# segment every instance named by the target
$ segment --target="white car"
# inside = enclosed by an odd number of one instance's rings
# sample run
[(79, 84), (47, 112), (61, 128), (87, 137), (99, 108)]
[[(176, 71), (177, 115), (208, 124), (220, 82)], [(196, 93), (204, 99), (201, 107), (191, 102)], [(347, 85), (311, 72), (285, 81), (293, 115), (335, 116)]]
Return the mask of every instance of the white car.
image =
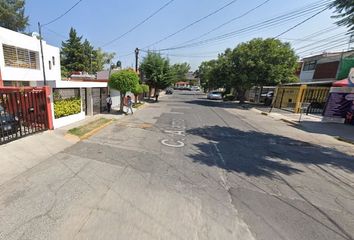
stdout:
[(193, 91), (200, 91), (200, 87), (196, 86), (192, 86), (191, 89)]
[(207, 96), (208, 99), (213, 100), (222, 100), (222, 93), (217, 91), (211, 91), (213, 92), (209, 92)]

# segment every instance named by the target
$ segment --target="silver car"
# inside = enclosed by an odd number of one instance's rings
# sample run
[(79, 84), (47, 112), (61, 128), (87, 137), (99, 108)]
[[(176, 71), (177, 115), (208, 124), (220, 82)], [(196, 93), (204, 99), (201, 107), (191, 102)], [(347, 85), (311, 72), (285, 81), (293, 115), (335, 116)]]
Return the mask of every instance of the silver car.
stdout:
[(208, 99), (213, 100), (222, 100), (222, 93), (217, 91), (211, 91), (213, 92), (209, 92), (207, 96)]

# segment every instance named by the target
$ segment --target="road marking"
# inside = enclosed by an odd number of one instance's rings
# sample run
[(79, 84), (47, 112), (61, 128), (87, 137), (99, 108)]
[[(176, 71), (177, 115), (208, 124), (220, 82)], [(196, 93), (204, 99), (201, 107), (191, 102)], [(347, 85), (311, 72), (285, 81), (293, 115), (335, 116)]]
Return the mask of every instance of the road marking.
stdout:
[(178, 141), (178, 140), (175, 142), (179, 144), (175, 145), (177, 144), (171, 144), (167, 142), (170, 140), (166, 139), (163, 139), (161, 142), (162, 144), (169, 147), (180, 148), (184, 146), (185, 145), (182, 141)]
[(170, 112), (170, 114), (178, 114), (182, 115), (186, 113), (180, 112)]
[(185, 136), (184, 132), (185, 133), (186, 132), (182, 131), (178, 131), (168, 130), (164, 130), (165, 133), (175, 134), (176, 135)]

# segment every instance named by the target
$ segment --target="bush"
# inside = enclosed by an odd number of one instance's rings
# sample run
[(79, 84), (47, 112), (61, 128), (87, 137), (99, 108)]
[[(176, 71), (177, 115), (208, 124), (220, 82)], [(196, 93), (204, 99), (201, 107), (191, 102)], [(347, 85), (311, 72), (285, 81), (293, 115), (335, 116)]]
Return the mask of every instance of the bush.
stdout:
[(58, 100), (54, 101), (54, 114), (56, 119), (59, 118), (72, 115), (77, 114), (81, 112), (81, 99), (79, 98), (72, 98), (68, 99)]
[(224, 96), (223, 100), (226, 101), (231, 101), (235, 100), (235, 96), (231, 94), (228, 94)]

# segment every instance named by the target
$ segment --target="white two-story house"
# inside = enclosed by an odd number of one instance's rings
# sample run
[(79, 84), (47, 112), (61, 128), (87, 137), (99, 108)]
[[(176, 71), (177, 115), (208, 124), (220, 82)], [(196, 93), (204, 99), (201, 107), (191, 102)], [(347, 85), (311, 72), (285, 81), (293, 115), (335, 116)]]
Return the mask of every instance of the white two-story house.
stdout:
[(52, 99), (52, 111), (54, 117), (54, 103), (56, 95), (61, 94), (63, 98), (80, 98), (82, 103), (81, 106), (81, 112), (73, 115), (53, 119), (54, 128), (56, 128), (84, 119), (86, 115), (92, 115), (101, 112), (104, 105), (105, 97), (108, 93), (107, 82), (91, 81), (62, 80), (61, 76), (60, 53), (60, 48), (47, 44), (43, 39), (42, 44), (43, 48), (44, 70), (43, 69), (40, 42), (37, 33), (31, 36), (0, 27), (0, 86), (8, 87), (12, 86), (23, 87), (21, 86), (37, 87), (44, 86), (44, 71), (46, 78), (46, 85), (51, 87), (52, 91), (51, 97)]

